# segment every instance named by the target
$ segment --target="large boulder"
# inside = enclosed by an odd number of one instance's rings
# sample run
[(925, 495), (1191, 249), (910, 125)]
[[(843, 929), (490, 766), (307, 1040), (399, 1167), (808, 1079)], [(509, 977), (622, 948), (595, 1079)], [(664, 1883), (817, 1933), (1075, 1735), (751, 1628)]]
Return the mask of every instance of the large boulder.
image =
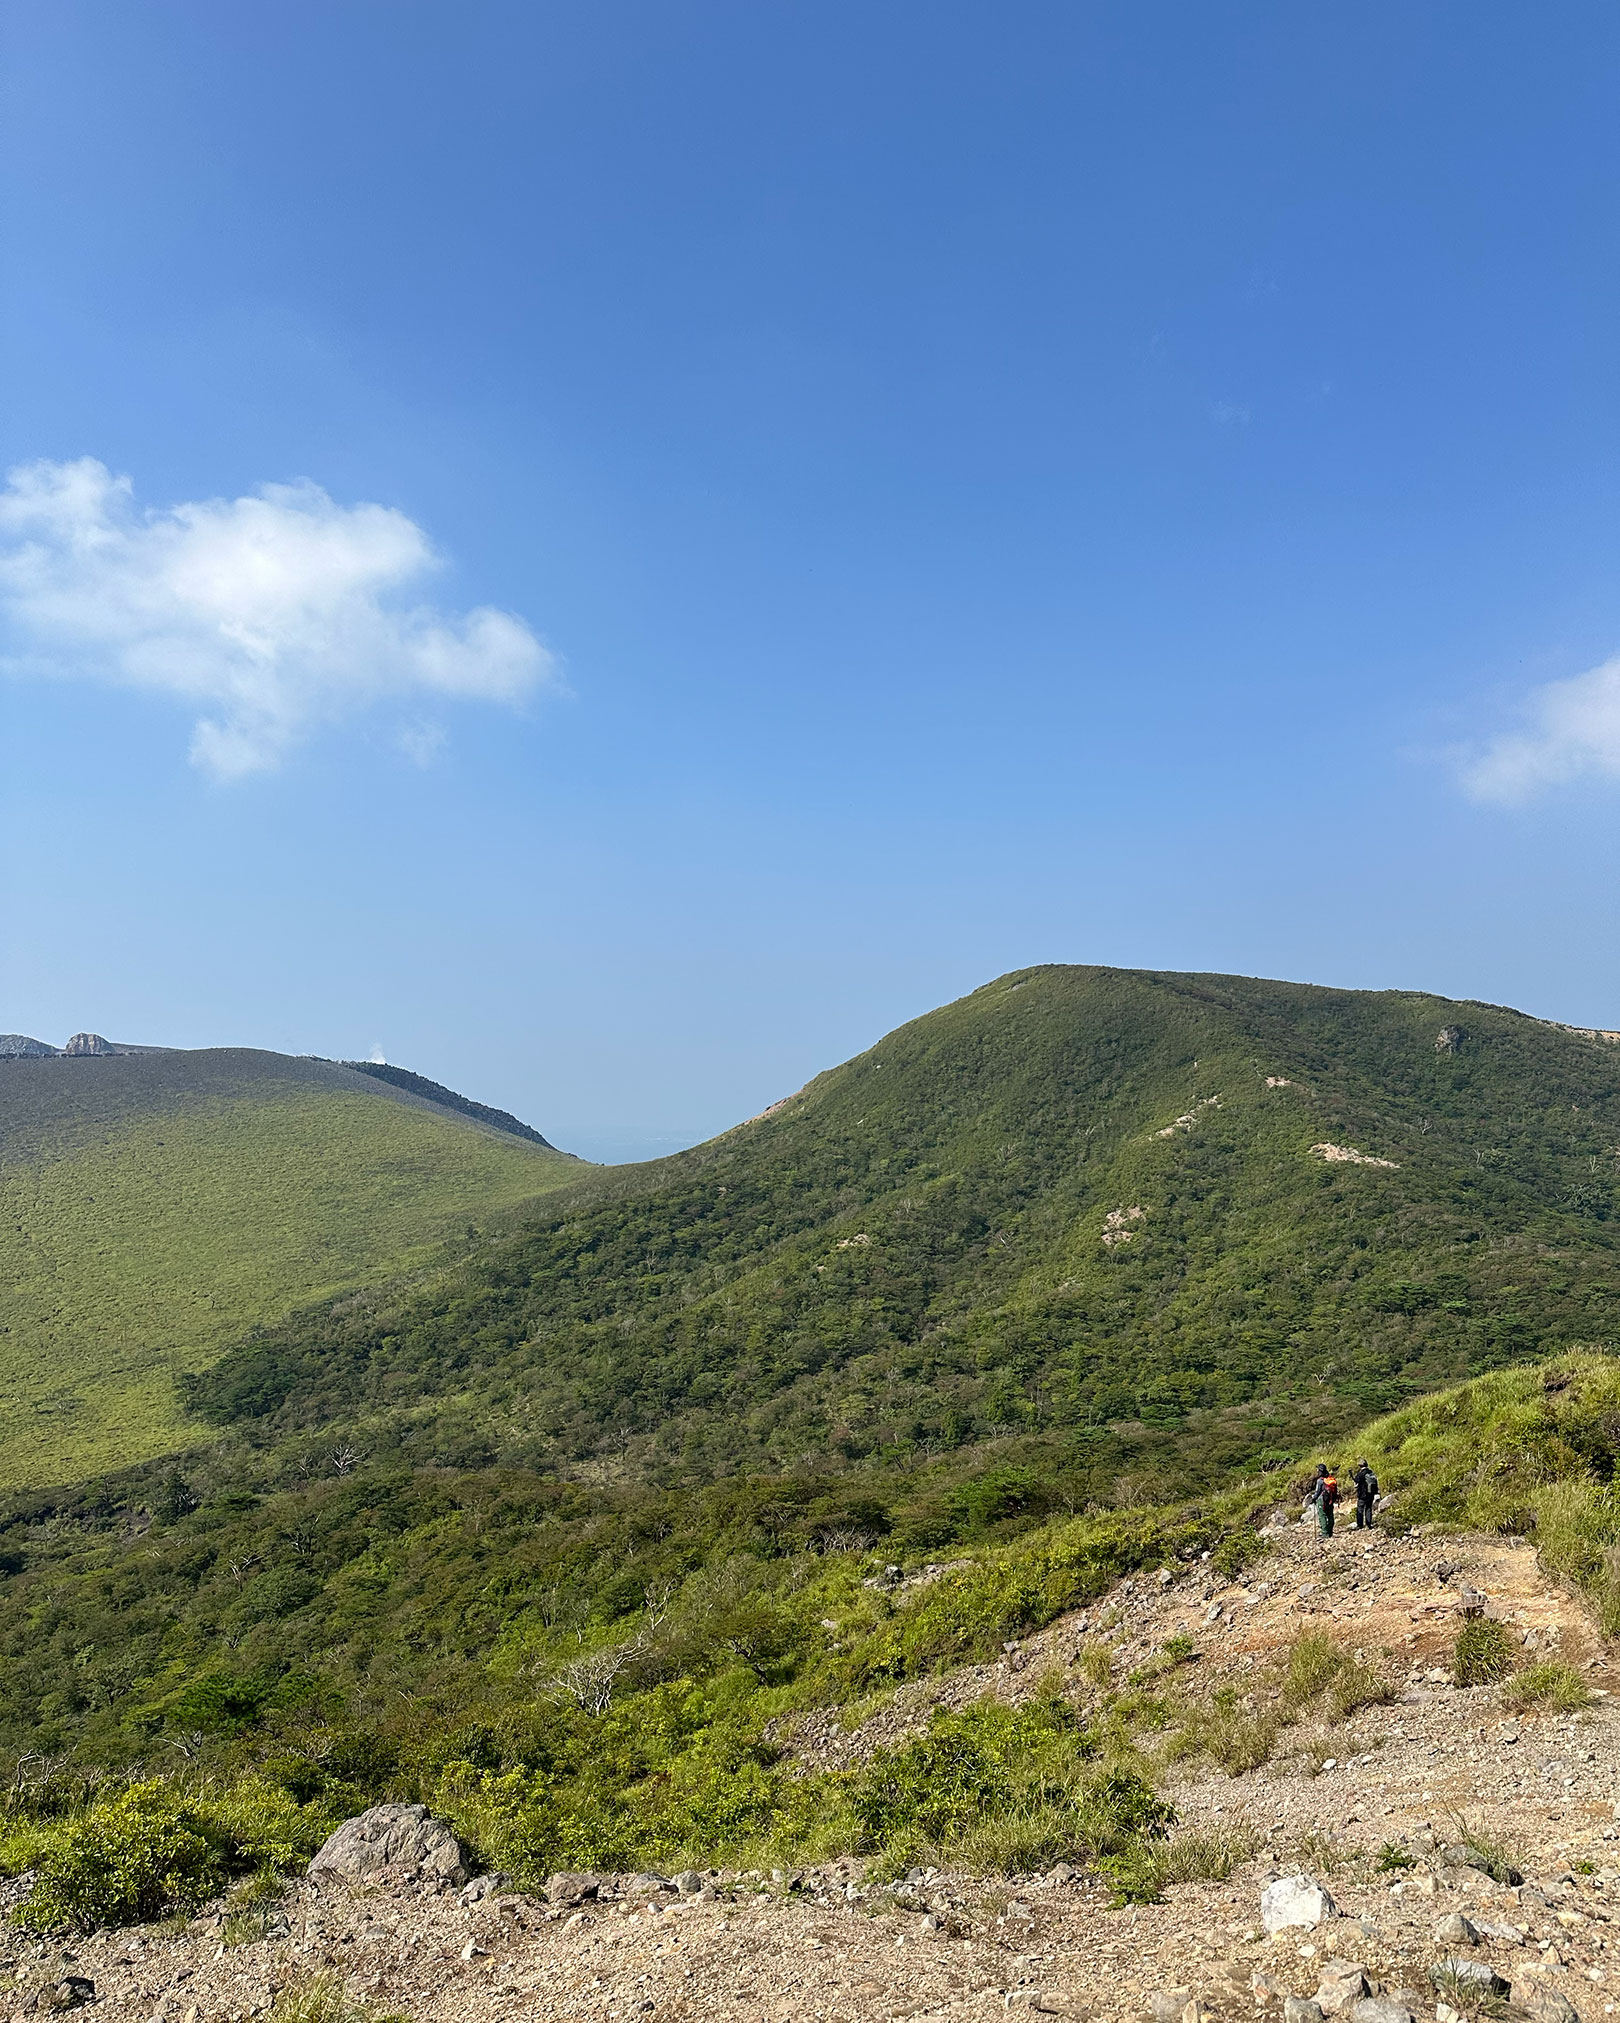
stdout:
[(328, 1839), (308, 1866), (311, 1877), (335, 1876), (353, 1883), (422, 1882), (437, 1888), (464, 1885), (468, 1879), (462, 1850), (450, 1828), (421, 1805), (382, 1804), (344, 1822)]
[(1334, 1905), (1326, 1889), (1310, 1875), (1300, 1874), (1274, 1880), (1262, 1890), (1260, 1900), (1262, 1925), (1268, 1937), (1289, 1928), (1314, 1928), (1334, 1916)]

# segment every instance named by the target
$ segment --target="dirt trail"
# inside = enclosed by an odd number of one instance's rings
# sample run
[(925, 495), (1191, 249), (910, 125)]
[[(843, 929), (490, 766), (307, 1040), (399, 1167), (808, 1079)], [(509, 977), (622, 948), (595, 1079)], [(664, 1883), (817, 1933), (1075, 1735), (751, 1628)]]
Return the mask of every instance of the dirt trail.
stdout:
[[(1240, 1776), (1188, 1768), (1166, 1785), (1187, 1829), (1246, 1824), (1259, 1852), (1227, 1881), (1173, 1888), (1163, 1904), (1115, 1911), (1103, 1886), (1064, 1871), (994, 1888), (968, 1877), (930, 1874), (898, 1892), (865, 1885), (854, 1862), (757, 1887), (719, 1878), (695, 1898), (630, 1888), (572, 1907), (514, 1895), (464, 1909), (456, 1899), (294, 1889), (284, 1935), (227, 1947), (217, 1917), (178, 1935), (159, 1928), (100, 1935), (72, 1947), (73, 1962), (0, 1938), (0, 1973), (23, 1976), (14, 2010), (47, 1972), (93, 1979), (96, 2023), (219, 2023), (263, 2013), (282, 1984), (327, 1965), (379, 2011), (402, 2010), (419, 2023), (519, 2023), (519, 2019), (702, 2019), (702, 2023), (992, 2016), (1015, 2010), (1113, 2020), (1175, 2015), (1195, 1996), (1216, 2019), (1277, 2015), (1283, 1996), (1314, 1993), (1326, 1959), (1352, 1960), (1391, 1990), (1409, 1989), (1420, 2023), (1436, 2015), (1430, 1971), (1443, 1952), (1489, 1962), (1511, 1987), (1514, 2006), (1569, 2023), (1557, 1996), (1592, 2023), (1620, 2004), (1620, 1946), (1610, 1949), (1620, 1885), (1620, 1713), (1607, 1694), (1610, 1656), (1581, 1607), (1538, 1572), (1533, 1551), (1518, 1541), (1426, 1533), (1402, 1539), (1343, 1530), (1326, 1548), (1291, 1525), (1241, 1581), (1223, 1583), (1201, 1564), (1123, 1582), (1096, 1608), (1061, 1620), (990, 1665), (902, 1690), (850, 1735), (817, 1721), (799, 1736), (807, 1762), (847, 1762), (925, 1723), (931, 1708), (986, 1692), (1022, 1699), (1056, 1666), (1083, 1692), (1078, 1664), (1088, 1646), (1103, 1645), (1122, 1678), (1179, 1635), (1193, 1640), (1199, 1679), (1251, 1682), (1303, 1627), (1320, 1627), (1384, 1665), (1401, 1695), (1327, 1732), (1301, 1724), (1270, 1763)], [(1454, 1689), (1443, 1674), (1457, 1626), (1457, 1591), (1471, 1583), (1532, 1654), (1551, 1650), (1584, 1672), (1596, 1697), (1579, 1715), (1507, 1715), (1497, 1688)], [(1305, 1870), (1325, 1881), (1339, 1914), (1317, 1930), (1263, 1937), (1258, 1893), (1271, 1876)], [(1462, 1816), (1511, 1847), (1526, 1882), (1511, 1889), (1431, 1852)], [(1474, 1944), (1437, 1943), (1435, 1921), (1458, 1909), (1484, 1929)], [(1384, 1844), (1405, 1843), (1413, 1865), (1380, 1872)]]

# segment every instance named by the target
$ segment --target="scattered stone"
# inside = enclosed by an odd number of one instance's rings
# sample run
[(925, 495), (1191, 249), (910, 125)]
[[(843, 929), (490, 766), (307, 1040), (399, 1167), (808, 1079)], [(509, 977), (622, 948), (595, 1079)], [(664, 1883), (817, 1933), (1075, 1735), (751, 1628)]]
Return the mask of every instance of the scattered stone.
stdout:
[(308, 1872), (313, 1877), (333, 1875), (352, 1883), (375, 1883), (391, 1879), (427, 1881), (439, 1887), (468, 1881), (462, 1851), (449, 1825), (432, 1817), (424, 1805), (382, 1804), (343, 1822), (310, 1862)]
[(1436, 1943), (1443, 1946), (1464, 1945), (1472, 1946), (1479, 1942), (1480, 1930), (1468, 1916), (1460, 1911), (1455, 1911), (1438, 1920), (1433, 1928), (1433, 1938)]
[[(1448, 1865), (1470, 1868), (1490, 1876), (1493, 1864), (1480, 1850), (1466, 1843), (1448, 1843), (1440, 1849), (1437, 1858)], [(1525, 1877), (1515, 1868), (1506, 1865), (1501, 1879), (1508, 1887), (1520, 1887)]]
[(1557, 1991), (1550, 1989), (1522, 1998), (1522, 2006), (1540, 2023), (1582, 2023), (1579, 2014), (1569, 1999)]
[(601, 1889), (603, 1879), (599, 1874), (586, 1872), (559, 1872), (549, 1879), (546, 1890), (548, 1901), (557, 1906), (572, 1906), (597, 1897)]
[(1415, 2023), (1414, 2009), (1392, 1996), (1367, 1996), (1356, 2002), (1349, 2011), (1349, 2023)]
[(1315, 1999), (1324, 2016), (1336, 2016), (1369, 1994), (1369, 1986), (1365, 1970), (1361, 1965), (1337, 1960), (1325, 1963)]
[(703, 1891), (706, 1879), (700, 1872), (689, 1870), (680, 1873), (672, 1878), (673, 1884), (678, 1893), (684, 1897), (695, 1897)]
[(1151, 2023), (1179, 2023), (1186, 2008), (1193, 2001), (1194, 1991), (1189, 1987), (1179, 1987), (1155, 1992), (1146, 1999), (1145, 2012)]
[(1261, 1919), (1266, 1935), (1271, 1936), (1285, 1929), (1316, 1927), (1334, 1915), (1334, 1906), (1327, 1889), (1309, 1875), (1300, 1874), (1276, 1879), (1262, 1890), (1260, 1900)]
[(466, 1908), (497, 1895), (510, 1888), (510, 1877), (502, 1873), (489, 1873), (473, 1879), (460, 1893), (458, 1901)]
[(45, 1992), (39, 2006), (47, 2013), (65, 2012), (88, 2004), (96, 1999), (96, 1987), (93, 1981), (81, 1975), (67, 1975), (59, 1980)]
[(1312, 1998), (1290, 1996), (1283, 2003), (1283, 2023), (1324, 2023), (1323, 2012), (1318, 2003)]

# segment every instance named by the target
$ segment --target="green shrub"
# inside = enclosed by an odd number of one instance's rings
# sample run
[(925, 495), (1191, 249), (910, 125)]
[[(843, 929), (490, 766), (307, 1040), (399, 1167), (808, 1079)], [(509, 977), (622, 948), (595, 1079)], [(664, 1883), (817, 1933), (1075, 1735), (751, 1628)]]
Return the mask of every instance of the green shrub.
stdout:
[(1502, 1624), (1489, 1618), (1480, 1617), (1464, 1623), (1455, 1640), (1453, 1656), (1453, 1674), (1456, 1685), (1463, 1687), (1493, 1683), (1507, 1676), (1512, 1666), (1512, 1643), (1508, 1632)]
[(170, 1787), (156, 1780), (135, 1785), (58, 1830), (40, 1861), (37, 1882), (16, 1919), (26, 1929), (43, 1933), (67, 1929), (85, 1932), (102, 1927), (148, 1922), (179, 1912), (192, 1912), (223, 1888), (229, 1871), (229, 1836)]
[(1289, 1648), (1279, 1673), (1257, 1685), (1255, 1696), (1242, 1700), (1233, 1686), (1220, 1686), (1205, 1704), (1187, 1709), (1171, 1745), (1173, 1755), (1204, 1755), (1235, 1776), (1258, 1767), (1273, 1755), (1280, 1731), (1315, 1709), (1342, 1720), (1364, 1705), (1388, 1703), (1394, 1696), (1394, 1687), (1374, 1667), (1350, 1654), (1324, 1632), (1300, 1632)]
[(1213, 1570), (1227, 1580), (1235, 1580), (1240, 1573), (1260, 1559), (1269, 1549), (1268, 1544), (1250, 1527), (1242, 1526), (1225, 1534), (1214, 1548), (1210, 1562)]
[(191, 1910), (219, 1893), (232, 1876), (257, 1871), (266, 1876), (307, 1858), (336, 1821), (329, 1813), (299, 1807), (282, 1789), (251, 1778), (224, 1790), (190, 1794), (177, 1785), (156, 1779), (132, 1784), (73, 1819), (39, 1826), (32, 1844), (38, 1880), (16, 1920), (34, 1932), (79, 1931), (143, 1922)]
[(982, 1871), (1025, 1872), (1063, 1858), (1096, 1862), (1165, 1832), (1176, 1815), (1134, 1769), (1095, 1770), (1096, 1743), (1062, 1701), (1048, 1700), (1015, 1711), (989, 1699), (956, 1713), (938, 1715), (925, 1734), (895, 1749), (882, 1750), (844, 1783), (862, 1847), (879, 1854), (879, 1869), (896, 1870), (925, 1852)]
[(1325, 1699), (1335, 1717), (1342, 1720), (1364, 1705), (1387, 1704), (1394, 1696), (1394, 1686), (1366, 1661), (1355, 1658), (1326, 1633), (1307, 1630), (1296, 1637), (1289, 1650), (1280, 1689), (1280, 1707), (1287, 1718), (1298, 1718), (1312, 1703)]
[(1517, 1886), (1523, 1879), (1518, 1860), (1518, 1851), (1513, 1843), (1481, 1826), (1472, 1824), (1461, 1813), (1451, 1813), (1450, 1819), (1455, 1838), (1468, 1852), (1472, 1865), (1504, 1886)]
[(1229, 1686), (1218, 1689), (1208, 1704), (1190, 1710), (1174, 1740), (1174, 1754), (1203, 1754), (1233, 1776), (1244, 1774), (1271, 1759), (1279, 1730), (1279, 1719), (1271, 1707), (1257, 1708), (1240, 1701), (1235, 1689)]
[(1344, 1663), (1344, 1654), (1340, 1646), (1326, 1633), (1307, 1630), (1296, 1636), (1288, 1651), (1280, 1692), (1281, 1703), (1290, 1713), (1296, 1713), (1330, 1685), (1336, 1678)]
[(1092, 1642), (1083, 1648), (1078, 1662), (1081, 1673), (1088, 1683), (1097, 1687), (1105, 1687), (1110, 1683), (1112, 1672), (1110, 1653), (1101, 1645)]

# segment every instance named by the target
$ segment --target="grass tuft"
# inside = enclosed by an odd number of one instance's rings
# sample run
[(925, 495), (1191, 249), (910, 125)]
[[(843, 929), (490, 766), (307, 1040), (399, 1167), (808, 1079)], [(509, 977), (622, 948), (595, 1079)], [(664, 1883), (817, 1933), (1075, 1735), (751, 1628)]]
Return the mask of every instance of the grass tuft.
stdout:
[(1574, 1712), (1586, 1707), (1591, 1697), (1585, 1682), (1575, 1668), (1562, 1660), (1547, 1660), (1527, 1667), (1513, 1676), (1504, 1688), (1502, 1698), (1505, 1705), (1514, 1711), (1525, 1712), (1548, 1707), (1560, 1712)]
[(347, 1994), (340, 1978), (328, 1971), (281, 1990), (269, 2013), (270, 2023), (411, 2023), (411, 2019), (402, 2012), (378, 2012)]
[(1484, 1616), (1464, 1623), (1456, 1637), (1453, 1654), (1453, 1678), (1460, 1688), (1494, 1683), (1506, 1677), (1512, 1668), (1513, 1647), (1510, 1635), (1501, 1623)]

